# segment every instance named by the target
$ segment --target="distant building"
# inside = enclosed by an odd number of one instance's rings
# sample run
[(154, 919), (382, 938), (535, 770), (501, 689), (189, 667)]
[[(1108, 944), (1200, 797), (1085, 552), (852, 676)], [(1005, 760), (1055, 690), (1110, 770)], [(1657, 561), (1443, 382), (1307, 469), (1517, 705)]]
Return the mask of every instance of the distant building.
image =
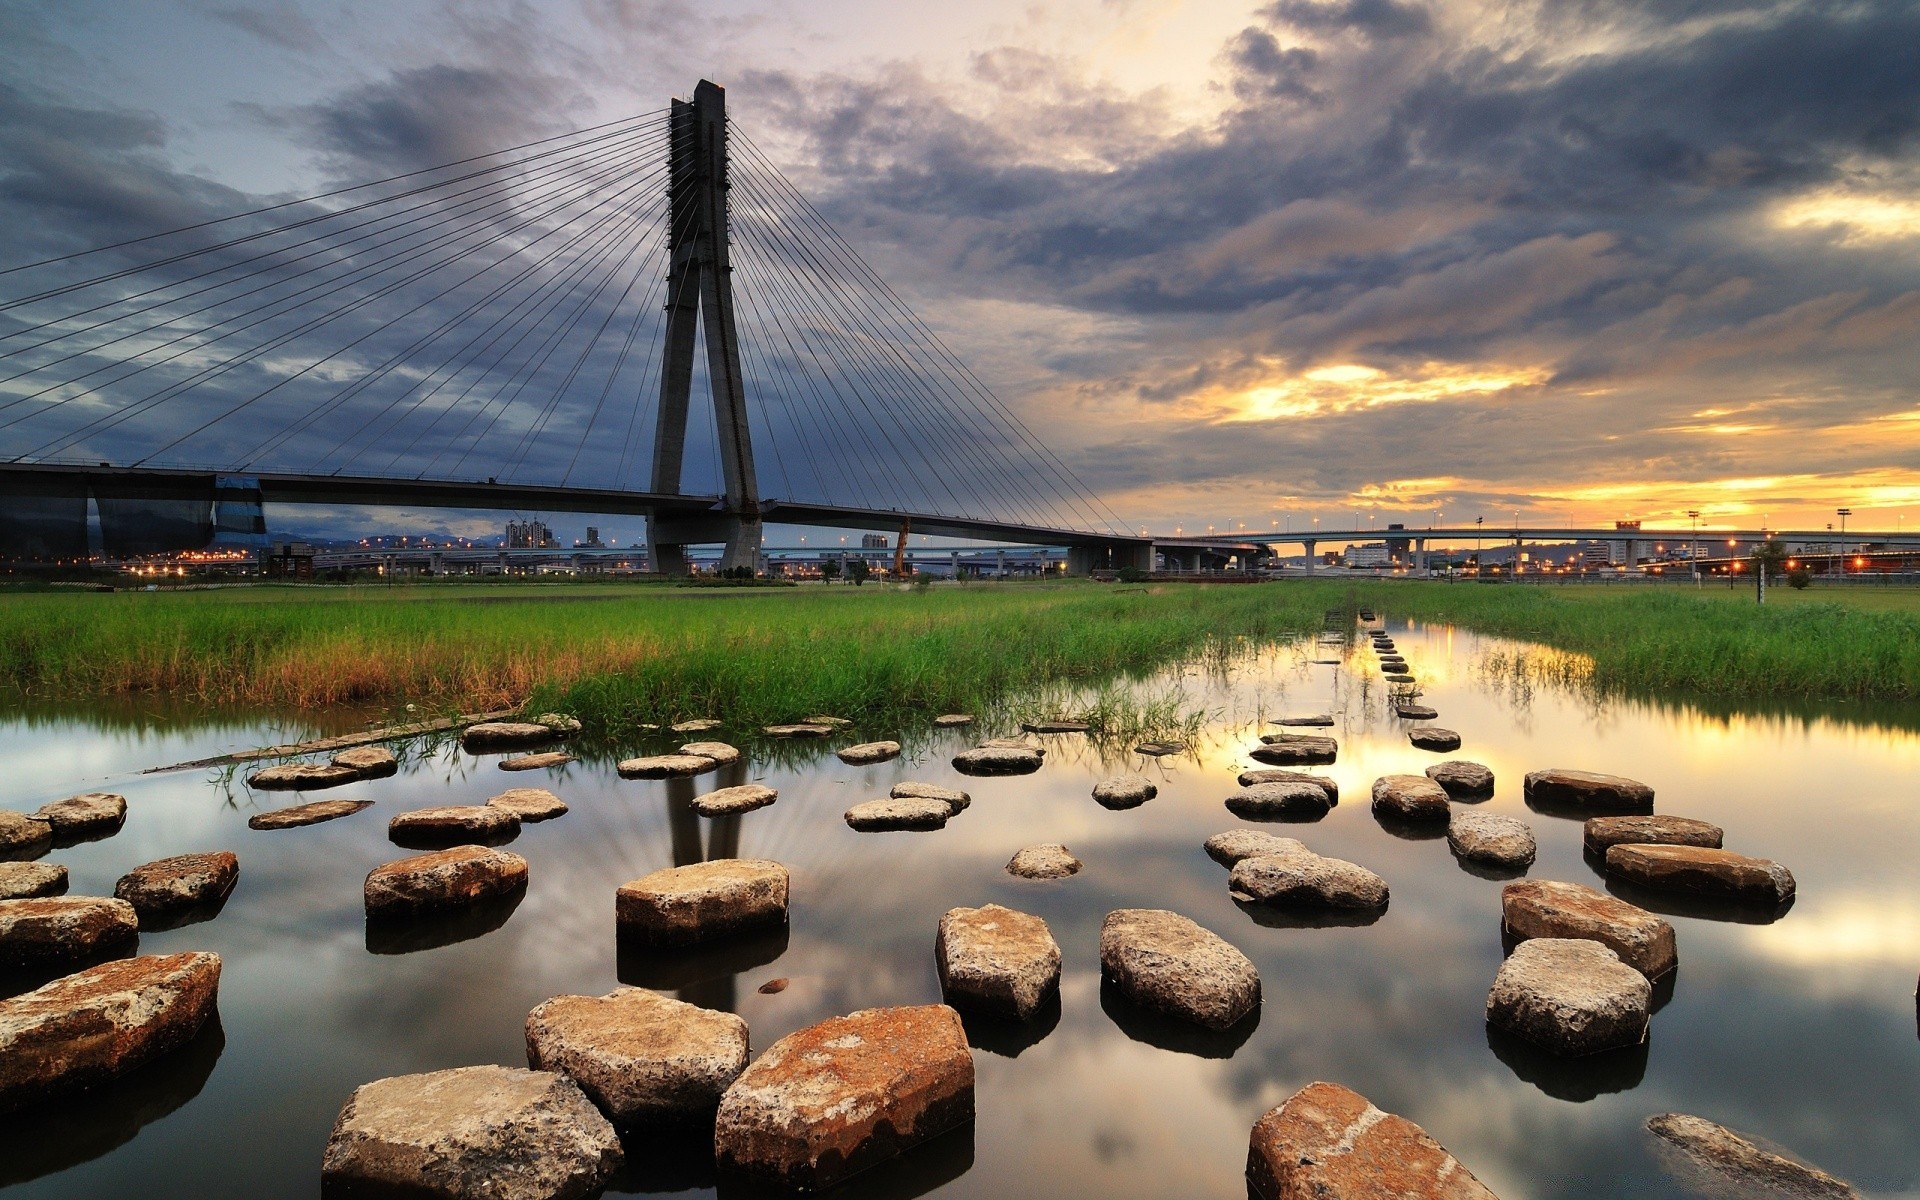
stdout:
[(1387, 542), (1350, 546), (1345, 555), (1345, 565), (1350, 568), (1386, 567), (1392, 564)]
[(259, 559), (263, 575), (269, 578), (313, 579), (316, 549), (308, 542), (273, 542), (259, 551)]
[[(1390, 560), (1396, 564), (1411, 561), (1412, 539), (1404, 537), (1389, 537), (1385, 543)], [(1402, 523), (1391, 523), (1386, 527), (1389, 532), (1404, 530), (1406, 526)]]
[(586, 530), (586, 537), (583, 548), (590, 548), (594, 549), (603, 548), (598, 527), (588, 526)]
[(532, 520), (524, 522), (509, 522), (506, 527), (506, 546), (510, 549), (538, 549), (555, 548), (558, 544), (550, 528), (543, 521)]
[(885, 550), (890, 547), (890, 541), (886, 535), (869, 533), (862, 536), (861, 549), (872, 549)]

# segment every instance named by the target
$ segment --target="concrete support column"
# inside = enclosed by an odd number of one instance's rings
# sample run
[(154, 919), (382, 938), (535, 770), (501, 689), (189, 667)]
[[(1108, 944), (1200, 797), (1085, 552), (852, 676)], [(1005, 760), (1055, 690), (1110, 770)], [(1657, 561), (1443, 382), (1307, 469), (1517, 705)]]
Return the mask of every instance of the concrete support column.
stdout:
[(1316, 562), (1317, 542), (1307, 540), (1304, 544), (1305, 550), (1306, 573), (1310, 575), (1314, 574), (1316, 569)]

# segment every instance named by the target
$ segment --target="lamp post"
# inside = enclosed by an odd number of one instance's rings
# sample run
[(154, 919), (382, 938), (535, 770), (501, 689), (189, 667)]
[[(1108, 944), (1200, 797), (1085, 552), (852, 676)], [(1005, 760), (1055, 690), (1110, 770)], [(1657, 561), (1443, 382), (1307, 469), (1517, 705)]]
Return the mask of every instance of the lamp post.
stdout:
[(1476, 580), (1484, 577), (1481, 549), (1481, 533), (1483, 526), (1484, 516), (1476, 516), (1476, 540), (1475, 563), (1476, 570), (1475, 574)]
[(1687, 514), (1692, 522), (1691, 537), (1690, 564), (1697, 587), (1701, 585), (1701, 575), (1699, 564), (1698, 519), (1700, 515), (1700, 510), (1688, 510)]
[(1835, 510), (1840, 519), (1841, 531), (1841, 541), (1840, 545), (1841, 557), (1841, 572), (1844, 577), (1847, 570), (1846, 556), (1849, 552), (1846, 540), (1846, 518), (1853, 514), (1851, 508), (1843, 507)]

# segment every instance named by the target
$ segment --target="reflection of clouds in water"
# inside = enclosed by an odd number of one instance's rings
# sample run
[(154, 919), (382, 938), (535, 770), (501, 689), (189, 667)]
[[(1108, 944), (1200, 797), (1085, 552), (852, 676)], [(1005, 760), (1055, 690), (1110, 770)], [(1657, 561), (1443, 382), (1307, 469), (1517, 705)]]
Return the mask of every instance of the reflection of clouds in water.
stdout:
[[(1896, 897), (1879, 893), (1834, 898), (1812, 913), (1779, 924), (1748, 940), (1750, 952), (1796, 967), (1844, 971), (1855, 966), (1912, 966), (1920, 962), (1920, 896)], [(1845, 987), (1845, 977), (1827, 980), (1841, 987)]]

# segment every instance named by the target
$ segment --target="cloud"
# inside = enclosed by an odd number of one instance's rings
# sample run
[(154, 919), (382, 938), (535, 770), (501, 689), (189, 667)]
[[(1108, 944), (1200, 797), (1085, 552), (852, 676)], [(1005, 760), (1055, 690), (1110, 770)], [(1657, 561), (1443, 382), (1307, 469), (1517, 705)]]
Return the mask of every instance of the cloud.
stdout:
[(1262, 16), (1274, 23), (1313, 33), (1326, 34), (1354, 32), (1366, 37), (1389, 38), (1425, 34), (1433, 28), (1431, 14), (1424, 6), (1399, 0), (1278, 0), (1260, 11)]
[(277, 3), (259, 4), (246, 7), (232, 6), (213, 7), (207, 11), (214, 19), (239, 29), (265, 42), (283, 49), (299, 53), (311, 52), (325, 46), (325, 39), (299, 8), (288, 0)]

